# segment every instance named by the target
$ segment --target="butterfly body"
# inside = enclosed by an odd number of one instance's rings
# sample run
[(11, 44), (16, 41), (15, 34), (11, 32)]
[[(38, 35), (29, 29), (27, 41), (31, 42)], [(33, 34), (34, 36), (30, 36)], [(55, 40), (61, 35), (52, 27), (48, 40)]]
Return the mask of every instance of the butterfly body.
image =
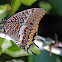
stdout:
[(5, 22), (4, 21), (3, 27), (8, 35), (9, 35), (16, 44), (18, 44), (19, 47), (27, 51), (27, 53), (29, 48), (30, 50), (30, 46), (34, 44), (35, 46), (34, 39), (35, 41), (35, 37), (37, 34), (38, 29), (38, 25), (39, 23), (41, 18), (45, 15), (46, 11), (45, 9), (41, 8), (33, 8), (31, 9), (25, 10), (16, 14), (12, 16)]

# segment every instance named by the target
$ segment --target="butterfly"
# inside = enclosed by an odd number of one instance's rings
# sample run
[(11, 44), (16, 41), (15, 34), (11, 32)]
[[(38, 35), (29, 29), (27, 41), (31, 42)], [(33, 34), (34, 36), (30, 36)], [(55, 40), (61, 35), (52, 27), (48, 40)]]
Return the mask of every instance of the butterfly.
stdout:
[(2, 27), (8, 35), (18, 46), (26, 51), (27, 51), (28, 55), (29, 54), (28, 50), (30, 49), (30, 50), (34, 55), (35, 53), (31, 50), (31, 46), (34, 45), (38, 47), (39, 48), (34, 42), (36, 35), (37, 37), (39, 23), (41, 19), (42, 19), (46, 12), (46, 10), (42, 8), (30, 8), (32, 9), (28, 9), (15, 14), (16, 15), (11, 16), (8, 20), (4, 19), (3, 22), (4, 20), (3, 25)]

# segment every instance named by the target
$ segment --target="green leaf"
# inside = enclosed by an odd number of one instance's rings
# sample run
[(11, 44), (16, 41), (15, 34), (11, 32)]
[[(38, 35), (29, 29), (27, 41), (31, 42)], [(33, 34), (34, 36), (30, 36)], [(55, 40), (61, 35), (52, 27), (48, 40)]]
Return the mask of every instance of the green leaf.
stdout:
[(36, 2), (38, 0), (23, 0), (21, 1), (24, 5), (29, 6)]
[(2, 20), (8, 13), (11, 9), (10, 10), (10, 5), (8, 4), (4, 4), (6, 5), (0, 5), (0, 23)]
[(11, 0), (11, 6), (13, 9), (11, 10), (16, 11), (17, 11), (21, 5), (21, 0)]
[(9, 16), (11, 16), (18, 10), (21, 5), (21, 0), (11, 0), (11, 10)]
[(1, 47), (4, 41), (4, 39), (0, 38), (0, 56), (2, 52), (2, 47)]
[(40, 1), (39, 4), (40, 9), (41, 8), (45, 8), (47, 10), (47, 14), (51, 9), (52, 8), (51, 5), (47, 2)]
[(5, 50), (11, 46), (11, 42), (10, 41), (0, 37), (0, 56), (2, 54), (4, 50)]

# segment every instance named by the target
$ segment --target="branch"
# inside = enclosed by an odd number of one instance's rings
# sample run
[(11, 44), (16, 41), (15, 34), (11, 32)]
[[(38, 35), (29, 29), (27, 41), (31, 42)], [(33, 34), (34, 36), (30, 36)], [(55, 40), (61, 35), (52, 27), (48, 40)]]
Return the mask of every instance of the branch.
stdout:
[[(36, 40), (34, 40), (35, 44), (38, 45), (40, 50), (45, 50), (50, 51), (50, 46), (53, 42), (54, 45), (55, 41), (55, 40), (47, 38), (42, 37), (40, 36), (36, 36)], [(57, 47), (52, 46), (51, 52), (58, 55), (62, 56), (62, 49)], [(0, 37), (4, 38), (8, 40), (12, 40), (11, 39), (7, 34), (3, 33), (0, 32)], [(58, 45), (60, 47), (62, 47), (62, 43), (60, 41)]]
[[(34, 41), (36, 45), (38, 45), (40, 50), (45, 50), (50, 51), (50, 45), (46, 45), (43, 41), (37, 40)], [(57, 47), (56, 49), (56, 47), (52, 47), (51, 52), (52, 53), (62, 56), (62, 49)], [(61, 43), (61, 45), (62, 45), (62, 44)]]

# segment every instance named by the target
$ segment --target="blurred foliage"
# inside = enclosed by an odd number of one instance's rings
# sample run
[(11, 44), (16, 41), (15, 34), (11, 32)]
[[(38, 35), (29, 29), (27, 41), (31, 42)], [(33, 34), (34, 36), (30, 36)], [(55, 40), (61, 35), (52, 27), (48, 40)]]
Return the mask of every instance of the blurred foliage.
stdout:
[(37, 1), (38, 0), (23, 0), (21, 1), (24, 5), (29, 6), (33, 4), (33, 3)]
[(7, 15), (8, 15), (8, 14), (11, 9), (10, 7), (12, 7), (8, 4), (3, 4), (5, 5), (0, 5), (0, 23), (2, 19)]
[[(52, 54), (52, 56), (49, 56), (49, 52), (45, 50), (41, 52), (41, 54), (36, 56), (34, 55), (29, 56), (28, 62), (62, 62), (61, 61), (60, 59), (59, 56)], [(30, 60), (31, 60), (32, 61), (30, 61)]]
[(23, 60), (19, 59), (18, 60), (14, 59), (10, 61), (5, 61), (8, 62), (25, 62)]
[[(31, 7), (38, 8), (36, 7), (45, 8), (47, 10), (47, 14), (49, 14), (44, 18), (49, 20), (45, 21), (45, 24), (42, 25), (44, 25), (50, 28), (45, 28), (47, 29), (46, 31), (45, 29), (46, 33), (48, 29), (48, 32), (49, 33), (51, 32), (49, 30), (51, 29), (52, 32), (52, 28), (48, 26), (48, 22), (50, 22), (49, 25), (52, 26), (53, 24), (53, 28), (56, 29), (57, 29), (57, 30), (61, 35), (60, 31), (62, 32), (61, 27), (62, 27), (62, 23), (61, 25), (62, 22), (60, 22), (59, 23), (59, 25), (57, 21), (55, 21), (55, 24), (53, 21), (56, 20), (57, 20), (58, 17), (58, 21), (60, 21), (62, 20), (62, 0), (9, 0), (11, 1), (7, 0), (0, 0), (0, 5), (1, 3), (0, 8), (0, 25), (2, 25), (1, 22), (2, 24), (2, 19), (6, 16), (8, 18), (19, 11), (26, 8), (33, 8)], [(29, 51), (29, 52), (31, 55), (26, 54), (28, 53), (22, 49), (19, 48), (13, 41), (4, 39), (5, 38), (0, 38), (0, 56), (1, 57), (3, 53), (15, 58), (16, 59), (16, 57), (28, 56), (28, 62), (42, 62), (40, 61), (45, 62), (61, 62), (60, 57), (56, 55), (52, 54), (52, 56), (50, 57), (48, 52), (47, 51), (43, 51), (40, 55), (40, 51), (36, 48), (38, 47), (32, 46), (31, 48), (34, 53), (39, 54), (36, 56), (32, 55), (33, 54)], [(6, 60), (6, 62), (16, 62), (20, 61), (18, 62), (24, 62), (20, 60), (9, 60), (8, 58), (8, 61)], [(3, 58), (1, 59), (0, 57), (0, 61), (0, 62), (4, 62)], [(39, 32), (41, 33), (41, 31), (43, 31), (41, 28)], [(55, 19), (54, 18), (54, 14), (56, 18)], [(51, 20), (52, 20), (52, 24), (51, 25)], [(48, 15), (49, 16), (51, 17), (49, 17), (48, 19)], [(61, 20), (60, 18), (61, 15)], [(42, 26), (41, 22), (40, 23)], [(44, 34), (46, 35), (45, 32)], [(60, 28), (60, 30), (58, 29)], [(46, 34), (48, 35), (50, 34), (48, 34)], [(6, 56), (4, 57), (6, 58)], [(25, 62), (27, 62), (26, 60)], [(50, 15), (53, 15), (51, 16)]]
[(62, 16), (62, 0), (48, 0), (51, 4), (53, 8), (53, 9), (58, 15)]
[(21, 5), (21, 0), (11, 0), (11, 4), (10, 4), (12, 9), (10, 15), (9, 16), (13, 15), (19, 8)]
[[(16, 11), (19, 9), (19, 8), (21, 4), (21, 0), (11, 0), (11, 5), (13, 9), (11, 10)], [(15, 12), (14, 11), (14, 13), (15, 13)]]

